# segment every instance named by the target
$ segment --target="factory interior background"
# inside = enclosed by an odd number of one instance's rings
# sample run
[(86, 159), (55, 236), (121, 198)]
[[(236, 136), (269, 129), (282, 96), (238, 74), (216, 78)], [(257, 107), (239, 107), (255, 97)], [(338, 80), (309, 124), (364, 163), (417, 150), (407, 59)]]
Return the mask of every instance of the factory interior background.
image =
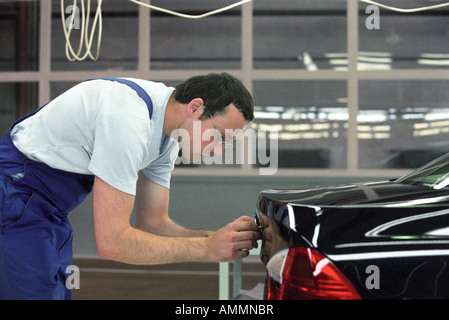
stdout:
[[(101, 77), (128, 77), (159, 81), (172, 87), (193, 75), (225, 71), (238, 77), (253, 95), (255, 106), (255, 118), (250, 129), (268, 134), (255, 140), (248, 139), (237, 144), (225, 162), (226, 154), (212, 164), (179, 164), (171, 175), (170, 216), (179, 223), (189, 228), (218, 229), (240, 216), (253, 214), (260, 191), (269, 188), (304, 188), (398, 177), (449, 151), (449, 7), (414, 13), (401, 13), (377, 7), (378, 11), (371, 11), (368, 3), (355, 0), (255, 0), (200, 19), (190, 19), (152, 9), (126, 0), (107, 0), (102, 3), (101, 40), (99, 36), (99, 24), (93, 24), (98, 1), (92, 1), (89, 34), (93, 29), (90, 56), (83, 45), (80, 56), (87, 56), (79, 62), (66, 52), (68, 42), (76, 52), (79, 48), (81, 28), (73, 27), (67, 40), (67, 19), (79, 13), (72, 6), (74, 1), (0, 1), (0, 135), (4, 134), (15, 119), (34, 110), (81, 81)], [(92, 197), (88, 198), (70, 217), (74, 232), (74, 256), (91, 271), (92, 282), (99, 277), (95, 270), (117, 270), (116, 276), (140, 288), (140, 298), (197, 299), (217, 299), (219, 292), (219, 263), (173, 266), (143, 269), (129, 269), (97, 260), (92, 220)], [(151, 0), (151, 5), (196, 16), (237, 2), (228, 0)], [(249, 290), (264, 278), (264, 267), (255, 255), (243, 261), (242, 288)], [(99, 292), (106, 282), (89, 291), (74, 293), (74, 298), (128, 298), (127, 290), (117, 285), (118, 294)], [(413, 8), (441, 2), (419, 0), (401, 1), (383, 0), (382, 4)], [(176, 285), (163, 296), (154, 293), (154, 286), (170, 288), (167, 282), (175, 279)], [(103, 273), (112, 282), (112, 271)], [(271, 145), (269, 139), (276, 139), (277, 145)], [(155, 278), (164, 283), (150, 282)], [(243, 160), (235, 156), (244, 153)]]

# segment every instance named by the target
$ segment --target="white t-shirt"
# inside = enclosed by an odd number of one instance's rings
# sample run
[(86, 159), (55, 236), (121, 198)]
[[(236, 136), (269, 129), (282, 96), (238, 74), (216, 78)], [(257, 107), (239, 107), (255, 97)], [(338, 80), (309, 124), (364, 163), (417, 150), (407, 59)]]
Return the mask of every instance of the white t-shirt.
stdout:
[(141, 169), (146, 176), (159, 185), (169, 188), (171, 175), (178, 152), (178, 142), (162, 133), (164, 119), (167, 102), (174, 89), (163, 84), (139, 79), (130, 79), (143, 88), (150, 95), (153, 105), (153, 113), (151, 121), (146, 103), (127, 85), (113, 81), (99, 79), (80, 83), (53, 100), (34, 115), (17, 124), (13, 129), (11, 135), (15, 146), (29, 159), (44, 163), (53, 168), (75, 173), (95, 175), (113, 187), (125, 193), (135, 195), (138, 173)]

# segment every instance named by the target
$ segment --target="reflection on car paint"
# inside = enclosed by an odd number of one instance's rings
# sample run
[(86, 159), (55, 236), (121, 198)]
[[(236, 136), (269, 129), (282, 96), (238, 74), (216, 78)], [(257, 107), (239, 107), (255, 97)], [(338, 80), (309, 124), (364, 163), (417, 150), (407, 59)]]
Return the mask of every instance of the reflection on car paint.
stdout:
[[(449, 272), (447, 265), (449, 258), (449, 190), (446, 183), (449, 172), (449, 154), (402, 178), (385, 181), (349, 184), (344, 186), (281, 190), (271, 189), (260, 192), (257, 208), (257, 214), (261, 224), (263, 241), (260, 255), (262, 261), (267, 265), (272, 257), (286, 248), (302, 247), (311, 248), (325, 255), (345, 276), (356, 288), (363, 299), (396, 298), (406, 299), (423, 298), (449, 298)], [(379, 269), (380, 285), (379, 289), (368, 289), (365, 282), (368, 276), (364, 273), (368, 266), (375, 266)]]

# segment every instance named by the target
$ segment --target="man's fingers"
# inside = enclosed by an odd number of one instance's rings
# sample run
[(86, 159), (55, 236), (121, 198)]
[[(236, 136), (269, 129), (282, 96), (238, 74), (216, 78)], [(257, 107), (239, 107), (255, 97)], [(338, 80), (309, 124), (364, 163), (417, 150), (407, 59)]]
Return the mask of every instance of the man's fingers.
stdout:
[(262, 214), (259, 217), (261, 221), (260, 222), (263, 229), (267, 228), (268, 226), (269, 228), (269, 223), (270, 221), (268, 217)]
[(247, 257), (249, 255), (249, 251), (247, 250), (239, 250), (238, 252), (237, 250), (234, 256), (234, 259), (239, 259)]
[(260, 234), (255, 232), (240, 232), (236, 233), (232, 242), (233, 244), (233, 249), (234, 251), (245, 250), (249, 250), (257, 248), (258, 246), (257, 240), (259, 239)]
[(236, 232), (232, 233), (231, 240), (231, 241), (235, 242), (246, 241), (255, 241), (259, 240), (260, 236), (260, 233), (255, 231), (239, 231), (241, 232)]
[(248, 256), (251, 249), (257, 248), (258, 245), (257, 240), (259, 240), (261, 236), (260, 230), (255, 222), (255, 219), (247, 216), (242, 216), (214, 233), (210, 238), (210, 252), (214, 260), (221, 261), (227, 261)]
[(247, 216), (242, 216), (235, 220), (236, 221), (250, 221), (254, 222), (255, 220), (254, 218)]
[(255, 225), (257, 227), (256, 221), (255, 218), (254, 218), (247, 216), (241, 216), (241, 217), (235, 220), (234, 222), (237, 223), (250, 223), (251, 225)]
[(240, 232), (241, 231), (254, 231), (258, 232), (260, 230), (255, 222), (255, 220), (250, 218), (252, 220), (237, 220), (231, 223), (230, 226), (233, 230)]

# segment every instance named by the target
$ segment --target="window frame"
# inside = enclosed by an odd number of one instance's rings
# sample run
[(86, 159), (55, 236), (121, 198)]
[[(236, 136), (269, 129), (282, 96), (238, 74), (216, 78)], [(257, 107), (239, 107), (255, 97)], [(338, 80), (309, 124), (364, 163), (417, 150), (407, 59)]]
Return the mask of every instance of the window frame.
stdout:
[[(241, 6), (241, 61), (239, 69), (225, 70), (239, 78), (248, 89), (252, 93), (253, 81), (268, 80), (272, 81), (277, 80), (343, 80), (347, 82), (348, 133), (347, 140), (347, 166), (343, 169), (279, 169), (275, 176), (327, 176), (331, 177), (346, 176), (360, 177), (385, 176), (402, 176), (411, 170), (407, 169), (360, 169), (358, 155), (357, 124), (359, 93), (358, 87), (361, 80), (449, 80), (449, 70), (437, 69), (413, 69), (379, 70), (362, 71), (357, 69), (357, 64), (359, 48), (359, 20), (362, 16), (358, 0), (346, 0), (347, 38), (348, 69), (343, 71), (329, 70), (321, 70), (313, 71), (285, 69), (254, 69), (253, 64), (253, 3), (249, 2)], [(0, 82), (38, 82), (38, 105), (44, 105), (50, 98), (50, 83), (55, 82), (79, 82), (89, 78), (101, 77), (107, 75), (111, 77), (118, 76), (122, 77), (151, 78), (160, 81), (181, 81), (200, 73), (219, 72), (224, 70), (203, 69), (173, 70), (159, 70), (150, 68), (150, 22), (151, 18), (150, 9), (142, 6), (138, 7), (138, 61), (136, 70), (108, 71), (97, 70), (93, 71), (51, 71), (51, 40), (52, 1), (40, 1), (39, 52), (38, 71), (28, 71), (0, 72)], [(200, 170), (196, 168), (176, 168), (172, 175), (189, 176), (219, 175), (224, 176), (259, 176), (259, 170), (248, 163), (236, 168), (214, 168), (210, 166), (202, 166)]]

